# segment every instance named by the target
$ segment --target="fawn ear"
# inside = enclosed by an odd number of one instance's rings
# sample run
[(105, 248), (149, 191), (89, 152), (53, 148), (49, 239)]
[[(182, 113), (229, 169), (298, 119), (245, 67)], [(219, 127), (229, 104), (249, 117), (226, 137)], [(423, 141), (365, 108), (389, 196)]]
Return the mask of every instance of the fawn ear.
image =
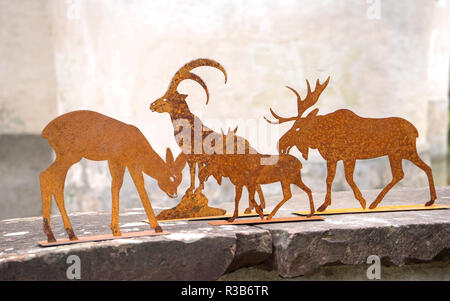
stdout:
[(187, 155), (182, 152), (177, 156), (174, 166), (176, 171), (178, 172), (182, 170), (183, 170), (184, 166), (186, 165)]
[(173, 165), (174, 164), (174, 160), (172, 152), (171, 152), (170, 148), (167, 148), (166, 151), (166, 163), (170, 165)]

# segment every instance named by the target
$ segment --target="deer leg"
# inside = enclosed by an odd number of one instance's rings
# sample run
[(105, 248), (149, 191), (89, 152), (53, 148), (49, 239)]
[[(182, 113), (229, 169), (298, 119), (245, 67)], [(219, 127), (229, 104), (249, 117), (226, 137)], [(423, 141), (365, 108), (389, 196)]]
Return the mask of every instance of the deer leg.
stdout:
[(255, 198), (256, 185), (249, 185), (248, 188), (249, 197), (250, 201), (253, 205), (256, 211), (261, 219), (262, 221), (264, 218), (264, 214), (260, 206), (256, 203)]
[(58, 167), (55, 167), (56, 171), (55, 172), (56, 185), (54, 193), (55, 201), (61, 214), (63, 221), (65, 230), (68, 235), (70, 240), (75, 240), (79, 239), (75, 235), (66, 211), (64, 201), (64, 186), (67, 173), (70, 166), (81, 159), (76, 160), (71, 160), (71, 161), (60, 159), (61, 164), (58, 164)]
[(290, 188), (290, 183), (281, 182), (283, 193), (283, 198), (276, 206), (266, 219), (269, 220), (273, 219), (272, 218), (283, 204), (287, 201), (292, 197), (292, 194)]
[(325, 200), (323, 204), (318, 208), (318, 211), (321, 212), (325, 210), (331, 203), (331, 191), (332, 185), (335, 175), (337, 162), (335, 161), (327, 161), (327, 179), (326, 177), (327, 190)]
[(409, 160), (424, 171), (427, 175), (429, 183), (430, 191), (430, 198), (431, 200), (425, 204), (425, 206), (429, 206), (433, 205), (437, 197), (433, 178), (431, 169), (425, 162), (424, 163), (418, 155), (416, 150), (412, 156), (407, 158)]
[(123, 178), (125, 170), (125, 166), (117, 162), (108, 161), (109, 168), (112, 178), (111, 188), (112, 198), (112, 208), (111, 223), (110, 227), (114, 236), (122, 236), (119, 228), (119, 195), (123, 182)]
[(239, 206), (239, 202), (241, 198), (243, 186), (235, 186), (235, 208), (233, 216), (227, 221), (231, 223), (238, 217)]
[(149, 200), (144, 184), (144, 179), (142, 173), (143, 172), (136, 168), (129, 168), (130, 173), (138, 192), (150, 223), (150, 227), (155, 229), (155, 232), (162, 232), (162, 228), (159, 225), (156, 218), (152, 207)]
[(365, 209), (366, 207), (366, 202), (361, 193), (359, 189), (355, 183), (353, 177), (355, 165), (356, 160), (350, 160), (342, 162), (344, 163), (345, 177), (348, 183), (351, 187), (354, 193), (355, 198), (360, 202), (362, 208)]
[(313, 199), (311, 189), (304, 184), (300, 176), (296, 183), (294, 183), (294, 184), (307, 193), (309, 199), (310, 209), (310, 214), (307, 216), (309, 217), (313, 215), (315, 211)]
[(40, 174), (40, 181), (42, 201), (43, 213), (43, 229), (47, 237), (47, 242), (56, 242), (56, 240), (50, 226), (50, 216), (51, 210), (52, 192), (50, 188), (52, 182), (50, 178), (51, 176), (51, 167), (50, 167), (44, 171)]
[(377, 197), (375, 201), (368, 207), (371, 209), (373, 209), (377, 207), (377, 206), (381, 201), (387, 192), (397, 183), (404, 177), (404, 173), (402, 167), (402, 158), (397, 156), (389, 156), (390, 166), (391, 164), (391, 169), (393, 177), (391, 181), (380, 193)]

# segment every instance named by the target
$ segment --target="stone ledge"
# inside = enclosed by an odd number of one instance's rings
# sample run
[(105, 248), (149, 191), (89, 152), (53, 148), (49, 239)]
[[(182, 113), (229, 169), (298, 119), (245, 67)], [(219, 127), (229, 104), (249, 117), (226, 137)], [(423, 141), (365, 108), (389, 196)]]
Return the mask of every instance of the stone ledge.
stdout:
[[(327, 216), (324, 222), (285, 223), (250, 226), (210, 226), (207, 221), (171, 222), (160, 224), (171, 234), (163, 236), (144, 237), (44, 248), (40, 248), (35, 242), (44, 239), (40, 217), (0, 221), (0, 280), (66, 280), (67, 259), (68, 255), (78, 255), (81, 260), (81, 279), (86, 280), (215, 280), (225, 274), (240, 268), (256, 266), (262, 264), (269, 266), (281, 276), (289, 278), (313, 274), (318, 268), (332, 264), (355, 265), (365, 264), (368, 255), (378, 255), (386, 263), (400, 266), (416, 261), (432, 261), (438, 255), (450, 251), (450, 210), (422, 211), (342, 215)], [(79, 236), (109, 233), (110, 213), (75, 213), (70, 215), (75, 233)], [(410, 189), (403, 188), (391, 191), (381, 205), (422, 204), (428, 200), (428, 188)], [(122, 211), (120, 215), (121, 232), (148, 230), (148, 225), (141, 222), (145, 217), (142, 209)], [(307, 210), (307, 196), (300, 193), (287, 203), (277, 216), (289, 216), (292, 210)], [(335, 192), (333, 196), (332, 208), (357, 207), (352, 192)], [(437, 189), (440, 204), (450, 205), (450, 187), (441, 187)], [(60, 216), (52, 216), (52, 226), (57, 238), (65, 237)], [(280, 197), (267, 194), (268, 208), (272, 208)], [(379, 190), (362, 192), (368, 201), (373, 200)], [(323, 201), (323, 194), (314, 194), (316, 207)], [(223, 205), (229, 212), (234, 204)], [(246, 205), (242, 200), (242, 208)], [(163, 208), (155, 208), (157, 212)]]

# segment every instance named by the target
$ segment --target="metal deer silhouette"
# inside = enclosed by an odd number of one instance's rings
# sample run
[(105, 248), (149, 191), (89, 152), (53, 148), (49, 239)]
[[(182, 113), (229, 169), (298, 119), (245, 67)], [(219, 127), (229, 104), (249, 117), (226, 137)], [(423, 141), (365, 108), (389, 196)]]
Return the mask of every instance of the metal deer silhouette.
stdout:
[[(289, 154), (277, 155), (249, 154), (216, 154), (208, 157), (208, 162), (200, 167), (199, 176), (201, 187), (211, 174), (220, 183), (222, 177), (228, 177), (235, 186), (235, 209), (232, 217), (227, 221), (232, 222), (238, 217), (238, 209), (243, 187), (246, 186), (249, 194), (250, 203), (254, 205), (257, 212), (262, 220), (264, 217), (263, 212), (254, 199), (257, 185), (280, 182), (283, 193), (283, 199), (276, 206), (267, 218), (269, 221), (273, 217), (282, 205), (289, 200), (292, 196), (290, 185), (294, 184), (306, 192), (308, 196), (310, 205), (310, 217), (314, 212), (314, 204), (311, 190), (302, 182), (301, 175), (302, 164), (298, 159)], [(240, 142), (234, 136), (234, 132), (229, 132), (228, 135), (223, 135), (223, 139), (227, 144), (234, 139), (234, 145)]]
[(339, 160), (343, 160), (346, 180), (353, 190), (355, 198), (360, 202), (362, 208), (366, 208), (366, 202), (353, 179), (355, 160), (376, 158), (387, 155), (389, 160), (393, 177), (391, 182), (381, 191), (375, 200), (370, 204), (369, 208), (374, 210), (389, 190), (404, 177), (402, 166), (402, 160), (407, 159), (423, 170), (428, 177), (431, 199), (425, 206), (433, 205), (436, 195), (431, 168), (421, 160), (416, 149), (416, 139), (418, 135), (417, 129), (405, 119), (393, 117), (387, 118), (363, 118), (346, 109), (341, 109), (325, 115), (317, 116), (318, 111), (317, 107), (305, 117), (301, 117), (303, 113), (317, 102), (321, 94), (328, 84), (330, 76), (322, 85), (317, 79), (315, 90), (311, 92), (310, 83), (306, 80), (308, 91), (306, 97), (302, 100), (298, 92), (290, 87), (286, 87), (294, 92), (297, 97), (297, 116), (285, 118), (277, 115), (270, 109), (277, 122), (267, 121), (271, 123), (282, 123), (294, 121), (293, 126), (279, 139), (278, 146), (280, 154), (287, 154), (292, 147), (296, 146), (306, 160), (308, 156), (308, 148), (317, 149), (327, 162), (327, 176), (326, 180), (327, 188), (325, 202), (319, 207), (318, 211), (324, 211), (331, 203), (331, 189), (336, 169), (336, 165)]
[[(195, 188), (196, 174), (196, 167), (206, 163), (209, 156), (217, 151), (217, 145), (214, 144), (221, 139), (222, 135), (205, 126), (198, 117), (191, 113), (188, 105), (185, 100), (188, 95), (184, 94), (180, 94), (177, 90), (179, 84), (184, 80), (188, 79), (193, 80), (202, 86), (206, 93), (206, 105), (209, 101), (209, 92), (207, 87), (203, 80), (197, 75), (191, 72), (193, 69), (204, 66), (212, 67), (221, 71), (224, 75), (226, 84), (227, 78), (227, 73), (221, 64), (211, 59), (202, 58), (204, 59), (196, 59), (184, 65), (175, 73), (165, 94), (150, 104), (150, 110), (159, 113), (169, 113), (174, 130), (174, 135), (178, 144), (182, 150), (187, 156), (187, 160), (190, 170), (190, 186), (186, 192), (187, 195), (192, 194)], [(259, 184), (256, 188), (262, 205), (264, 205), (264, 197)], [(250, 153), (258, 153), (248, 143), (245, 152)], [(207, 139), (212, 142), (209, 146), (203, 142)], [(189, 130), (185, 136), (182, 131), (187, 128)], [(194, 192), (201, 192), (201, 188)]]
[(111, 191), (112, 195), (112, 211), (111, 228), (114, 236), (121, 236), (118, 223), (119, 215), (119, 194), (123, 181), (124, 172), (127, 167), (136, 187), (150, 222), (150, 226), (157, 232), (162, 231), (156, 219), (144, 186), (143, 172), (150, 176), (158, 181), (158, 186), (170, 197), (174, 199), (177, 195), (177, 189), (182, 179), (182, 170), (186, 163), (186, 157), (182, 152), (175, 161), (169, 147), (166, 153), (166, 162), (155, 152), (143, 134), (136, 127), (92, 111), (74, 111), (58, 117), (49, 123), (42, 132), (42, 137), (48, 139), (49, 143), (56, 153), (56, 159), (40, 176), (43, 210), (43, 228), (49, 242), (56, 241), (50, 226), (50, 213), (52, 197), (53, 195), (63, 219), (65, 229), (70, 240), (77, 240), (66, 212), (64, 202), (64, 187), (66, 175), (71, 166), (84, 158), (96, 161), (107, 160), (112, 179)]

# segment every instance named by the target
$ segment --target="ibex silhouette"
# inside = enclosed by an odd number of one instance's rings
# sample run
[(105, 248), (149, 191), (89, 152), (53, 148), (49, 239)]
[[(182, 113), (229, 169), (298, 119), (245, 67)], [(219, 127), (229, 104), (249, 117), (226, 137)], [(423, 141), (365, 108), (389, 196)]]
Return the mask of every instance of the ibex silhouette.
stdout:
[(155, 152), (143, 134), (134, 126), (119, 121), (96, 112), (83, 110), (70, 112), (56, 118), (47, 125), (42, 132), (42, 137), (46, 138), (56, 153), (56, 159), (40, 176), (43, 210), (43, 228), (49, 242), (56, 241), (50, 226), (50, 213), (52, 197), (53, 195), (61, 214), (66, 232), (71, 240), (77, 240), (66, 212), (64, 202), (64, 187), (66, 175), (71, 166), (84, 158), (96, 161), (108, 160), (109, 168), (112, 178), (111, 190), (112, 194), (112, 211), (111, 228), (114, 236), (121, 236), (118, 223), (119, 215), (119, 194), (123, 181), (124, 172), (127, 167), (136, 187), (150, 222), (150, 226), (157, 232), (162, 231), (156, 219), (144, 186), (143, 172), (157, 180), (159, 187), (170, 197), (174, 199), (177, 195), (177, 189), (182, 179), (182, 170), (186, 163), (186, 157), (182, 152), (174, 162), (172, 152), (167, 147), (166, 162)]
[(317, 107), (305, 117), (301, 117), (303, 113), (317, 102), (319, 97), (328, 84), (330, 77), (325, 81), (322, 85), (317, 79), (315, 90), (311, 92), (310, 83), (306, 80), (308, 90), (307, 95), (303, 101), (298, 92), (290, 87), (286, 87), (294, 92), (297, 97), (297, 116), (286, 118), (278, 116), (270, 109), (271, 113), (279, 121), (273, 122), (266, 120), (271, 123), (282, 123), (290, 121), (295, 121), (292, 127), (279, 139), (278, 146), (280, 154), (287, 154), (292, 147), (296, 146), (302, 154), (304, 158), (308, 159), (308, 148), (317, 149), (327, 162), (327, 190), (324, 204), (319, 207), (318, 211), (324, 211), (331, 203), (331, 187), (335, 174), (337, 161), (343, 160), (346, 178), (362, 208), (366, 208), (366, 202), (353, 179), (353, 174), (356, 160), (376, 158), (387, 155), (389, 159), (393, 176), (392, 180), (379, 194), (369, 207), (371, 209), (375, 208), (381, 201), (387, 192), (404, 177), (402, 166), (402, 159), (407, 159), (423, 170), (427, 175), (429, 183), (431, 201), (427, 202), (426, 206), (432, 205), (436, 199), (436, 195), (431, 168), (420, 159), (416, 149), (416, 139), (418, 135), (417, 129), (405, 119), (393, 117), (387, 118), (363, 118), (346, 109), (342, 109), (326, 115), (317, 116), (318, 111)]
[[(209, 156), (208, 162), (200, 167), (199, 172), (199, 178), (201, 187), (211, 174), (220, 183), (222, 177), (228, 177), (235, 187), (235, 209), (232, 217), (227, 221), (232, 222), (238, 217), (239, 203), (244, 185), (248, 189), (250, 203), (254, 205), (261, 219), (265, 218), (263, 212), (255, 201), (255, 190), (258, 185), (280, 182), (283, 193), (283, 198), (276, 206), (266, 219), (271, 220), (282, 205), (289, 200), (292, 196), (290, 185), (294, 184), (307, 193), (310, 205), (310, 216), (314, 214), (314, 204), (311, 190), (304, 184), (301, 178), (301, 172), (302, 164), (298, 159), (289, 154), (277, 155), (249, 154), (221, 154)], [(223, 135), (223, 140), (228, 142), (233, 137), (234, 133), (229, 132), (228, 135)]]
[[(169, 114), (174, 128), (174, 135), (178, 144), (184, 153), (188, 156), (187, 160), (190, 170), (190, 174), (191, 184), (186, 193), (192, 193), (195, 188), (195, 184), (196, 164), (203, 165), (209, 156), (217, 151), (217, 146), (213, 143), (221, 140), (222, 135), (213, 131), (204, 125), (198, 117), (191, 113), (188, 105), (185, 100), (188, 95), (184, 94), (180, 94), (177, 90), (178, 86), (183, 80), (188, 79), (194, 80), (202, 86), (206, 93), (206, 105), (209, 101), (209, 92), (207, 87), (203, 80), (197, 75), (189, 72), (194, 69), (203, 66), (213, 67), (221, 71), (224, 75), (226, 84), (227, 78), (227, 73), (221, 64), (211, 59), (202, 58), (204, 59), (196, 59), (184, 65), (175, 73), (165, 94), (150, 104), (150, 110), (156, 112)], [(265, 205), (263, 193), (259, 184), (256, 188), (262, 205)], [(244, 153), (258, 153), (247, 142)], [(183, 127), (189, 127), (188, 137), (182, 133)], [(203, 145), (206, 139), (214, 142), (210, 145)]]

